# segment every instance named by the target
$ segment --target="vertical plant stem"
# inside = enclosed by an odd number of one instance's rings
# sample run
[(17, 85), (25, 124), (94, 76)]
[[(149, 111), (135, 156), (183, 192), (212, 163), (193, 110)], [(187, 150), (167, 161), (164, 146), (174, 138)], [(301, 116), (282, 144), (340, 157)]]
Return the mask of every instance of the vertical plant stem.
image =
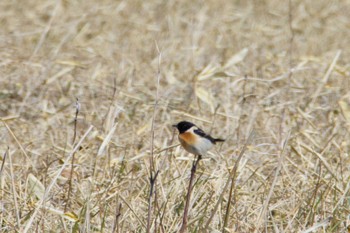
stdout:
[(12, 160), (11, 155), (8, 151), (9, 162), (10, 166), (10, 171), (12, 186), (12, 191), (15, 208), (16, 216), (17, 225), (18, 229), (21, 229), (20, 224), (20, 218), (18, 205), (17, 201), (17, 197), (15, 186), (14, 176)]
[(119, 233), (119, 218), (121, 215), (121, 210), (122, 206), (120, 202), (116, 209), (115, 220), (113, 225), (113, 229), (112, 232), (115, 233), (115, 232)]
[(72, 156), (78, 149), (87, 136), (93, 128), (92, 124), (90, 126), (83, 136), (70, 153), (66, 158), (65, 161), (61, 167), (56, 173), (48, 187), (46, 189), (43, 198), (38, 201), (34, 211), (31, 215), (29, 219), (26, 223), (25, 229), (20, 232), (27, 233), (31, 227), (36, 216), (46, 201), (50, 191), (56, 183), (58, 179), (62, 172), (68, 164), (70, 159)]
[(201, 157), (202, 156), (198, 155), (196, 160), (194, 160), (192, 166), (191, 170), (191, 174), (188, 189), (187, 194), (185, 207), (184, 209), (183, 220), (181, 228), (179, 232), (182, 233), (184, 233), (185, 232), (187, 228), (188, 216), (189, 205), (191, 200), (191, 196), (193, 188), (193, 184), (197, 167), (198, 164), (201, 159)]
[(77, 125), (78, 115), (80, 111), (81, 106), (79, 102), (79, 100), (80, 99), (76, 98), (76, 102), (75, 107), (76, 109), (74, 121), (74, 133), (72, 141), (72, 145), (74, 145), (76, 139)]
[(254, 131), (252, 130), (249, 135), (238, 157), (234, 167), (231, 170), (229, 174), (229, 177), (225, 184), (225, 185), (214, 208), (211, 213), (209, 218), (206, 223), (204, 227), (204, 229), (208, 229), (211, 222), (217, 210), (223, 199), (224, 194), (226, 191), (228, 187), (228, 186), (234, 177), (235, 176), (235, 172), (237, 169), (240, 161), (243, 156), (248, 144), (248, 142), (249, 144), (254, 133)]
[[(72, 179), (74, 168), (75, 153), (74, 152), (72, 156), (71, 167), (69, 179), (69, 186), (68, 190), (67, 199), (64, 210), (66, 212), (68, 208), (70, 203), (70, 199), (72, 187)], [(74, 146), (75, 141), (76, 137), (77, 125), (78, 116), (80, 109), (80, 104), (78, 98), (76, 98), (76, 102), (75, 107), (76, 109), (74, 121), (74, 132), (72, 144)]]
[(235, 164), (235, 165), (231, 171), (231, 175), (230, 180), (231, 178), (231, 184), (229, 194), (228, 202), (227, 204), (225, 216), (223, 229), (222, 232), (224, 233), (227, 227), (230, 214), (231, 205), (231, 201), (233, 193), (233, 189), (235, 191), (233, 203), (235, 204), (236, 202), (236, 196), (235, 181), (239, 164), (240, 161), (243, 155), (243, 153), (248, 142), (250, 141), (251, 133), (248, 138), (246, 143), (240, 155)]
[(261, 228), (260, 230), (261, 223), (264, 219), (266, 225), (267, 212), (269, 203), (275, 187), (277, 183), (277, 181), (280, 177), (280, 172), (282, 168), (283, 164), (284, 157), (284, 153), (286, 146), (287, 146), (291, 131), (289, 131), (287, 136), (283, 142), (283, 146), (281, 150), (279, 155), (279, 159), (278, 164), (276, 168), (274, 178), (272, 183), (268, 194), (265, 200), (258, 218), (256, 222), (256, 228), (254, 232), (260, 232)]
[(153, 193), (154, 188), (157, 176), (158, 176), (159, 170), (155, 172), (154, 155), (154, 125), (157, 107), (158, 105), (159, 91), (160, 75), (161, 54), (158, 46), (156, 42), (156, 46), (158, 54), (158, 67), (157, 78), (156, 95), (154, 107), (153, 112), (151, 128), (151, 146), (150, 167), (150, 179), (149, 177), (150, 183), (150, 191), (148, 201), (148, 210), (147, 223), (147, 227), (146, 232), (149, 233), (151, 228), (152, 199)]
[(289, 11), (288, 18), (288, 22), (290, 34), (289, 47), (288, 58), (289, 56), (289, 73), (288, 92), (290, 86), (292, 75), (293, 74), (292, 71), (293, 46), (294, 40), (294, 31), (292, 23), (293, 21), (293, 8), (292, 10), (293, 5), (292, 4), (292, 0), (289, 0), (288, 11)]
[[(230, 214), (231, 202), (233, 190), (235, 186), (235, 181), (237, 170), (236, 168), (233, 172), (234, 172), (234, 174), (231, 180), (231, 185), (229, 193), (228, 203), (227, 204), (225, 216), (223, 229), (222, 232), (225, 233), (228, 223), (228, 221)], [(235, 199), (237, 198), (235, 197), (234, 197)], [(234, 202), (236, 202), (235, 200)]]
[(5, 163), (7, 155), (9, 151), (9, 147), (8, 147), (4, 154), (2, 161), (2, 163), (0, 171), (0, 185), (1, 183), (1, 182), (2, 178), (1, 180), (3, 170)]

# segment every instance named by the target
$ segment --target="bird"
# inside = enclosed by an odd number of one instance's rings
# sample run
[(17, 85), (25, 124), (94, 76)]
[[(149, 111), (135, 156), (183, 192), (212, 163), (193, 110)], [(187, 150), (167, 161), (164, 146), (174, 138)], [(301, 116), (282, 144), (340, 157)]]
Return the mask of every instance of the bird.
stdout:
[(206, 155), (207, 151), (211, 149), (216, 143), (217, 142), (223, 142), (226, 140), (218, 138), (214, 138), (210, 135), (206, 133), (201, 129), (194, 124), (190, 122), (186, 121), (182, 121), (178, 123), (171, 126), (176, 127), (179, 132), (178, 138), (183, 148), (188, 152), (195, 155), (200, 159), (202, 156)]

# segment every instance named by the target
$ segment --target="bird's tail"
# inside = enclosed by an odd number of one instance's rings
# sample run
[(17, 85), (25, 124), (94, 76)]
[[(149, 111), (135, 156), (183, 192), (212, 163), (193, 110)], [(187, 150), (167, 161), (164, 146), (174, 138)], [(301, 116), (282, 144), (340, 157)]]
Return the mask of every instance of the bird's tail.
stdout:
[(215, 137), (214, 142), (224, 142), (225, 140), (224, 139), (216, 138)]

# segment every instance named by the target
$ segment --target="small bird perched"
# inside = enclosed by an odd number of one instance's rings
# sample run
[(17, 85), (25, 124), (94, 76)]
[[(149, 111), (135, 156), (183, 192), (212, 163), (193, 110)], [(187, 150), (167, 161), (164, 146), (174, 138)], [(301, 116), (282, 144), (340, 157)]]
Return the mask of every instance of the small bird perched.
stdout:
[(205, 155), (210, 148), (218, 142), (222, 142), (226, 140), (215, 138), (214, 138), (208, 134), (207, 134), (201, 129), (194, 124), (190, 122), (184, 121), (182, 121), (177, 124), (172, 126), (177, 128), (179, 132), (179, 133), (178, 137), (181, 144), (186, 151), (195, 155), (198, 155), (199, 157), (200, 158)]

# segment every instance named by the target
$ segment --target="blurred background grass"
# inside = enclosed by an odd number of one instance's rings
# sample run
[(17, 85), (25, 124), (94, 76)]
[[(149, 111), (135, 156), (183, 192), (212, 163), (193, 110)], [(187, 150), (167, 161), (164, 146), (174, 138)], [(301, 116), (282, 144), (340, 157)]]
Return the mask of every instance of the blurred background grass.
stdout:
[[(83, 232), (110, 232), (114, 229), (119, 232), (144, 232), (147, 213), (149, 158), (151, 154), (151, 125), (157, 86), (158, 58), (157, 45), (161, 53), (159, 99), (155, 120), (155, 163), (160, 172), (157, 182), (152, 217), (152, 232), (176, 232), (180, 226), (191, 162), (188, 156), (180, 147), (165, 149), (177, 143), (171, 124), (188, 119), (213, 134), (227, 139), (223, 145), (218, 147), (200, 164), (189, 219), (190, 232), (201, 231), (220, 195), (231, 168), (249, 133), (253, 128), (255, 133), (240, 164), (236, 181), (235, 204), (230, 215), (230, 222), (226, 232), (297, 232), (309, 229), (321, 222), (320, 232), (344, 232), (349, 223), (349, 132), (350, 113), (349, 76), (349, 21), (350, 1), (280, 1), (274, 0), (252, 1), (4, 1), (0, 3), (0, 115), (2, 122), (0, 129), (0, 150), (3, 166), (1, 174), (1, 232), (21, 231), (26, 227), (41, 232), (73, 231), (79, 228)], [(77, 142), (90, 125), (94, 127), (76, 154), (72, 185), (72, 195), (67, 197), (70, 168), (66, 168), (54, 184), (44, 208), (40, 209), (33, 222), (29, 222), (37, 203), (72, 149), (74, 130), (74, 102), (77, 97), (81, 106), (77, 128)], [(210, 224), (210, 232), (222, 231), (228, 192)], [(98, 149), (117, 121), (116, 129), (105, 151), (97, 157)], [(279, 160), (283, 163), (277, 173)]]

